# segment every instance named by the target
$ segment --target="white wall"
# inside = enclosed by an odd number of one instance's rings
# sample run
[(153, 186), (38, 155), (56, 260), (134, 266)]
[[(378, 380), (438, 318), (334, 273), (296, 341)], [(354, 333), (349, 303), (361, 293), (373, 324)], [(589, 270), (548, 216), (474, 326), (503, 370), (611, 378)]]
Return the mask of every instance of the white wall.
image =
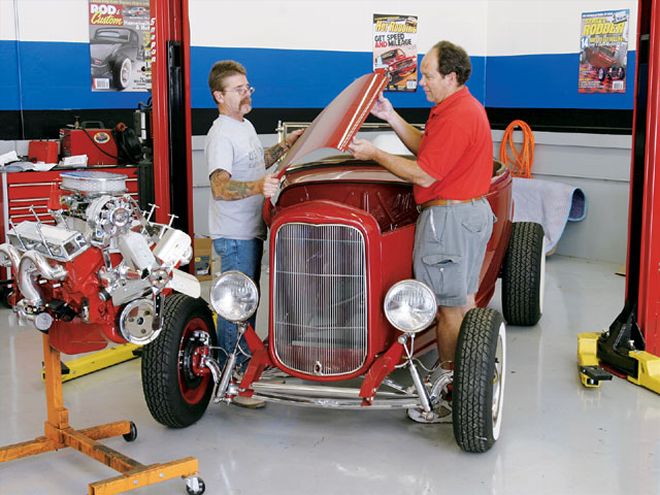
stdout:
[[(412, 0), (405, 2), (390, 0), (188, 0), (192, 46), (219, 46), (361, 51), (371, 51), (371, 34), (370, 25), (372, 13), (401, 13), (419, 16), (418, 49), (422, 54), (439, 39), (449, 39), (465, 47), (470, 54), (479, 56), (548, 53), (577, 53), (581, 12), (629, 8), (631, 12), (629, 32), (636, 33), (637, 2), (632, 0)], [(88, 0), (0, 0), (0, 40), (88, 42)], [(14, 4), (18, 9), (19, 33), (14, 30)], [(629, 49), (635, 50), (635, 39), (631, 37)]]
[(418, 15), (418, 51), (423, 54), (440, 39), (449, 39), (461, 45), (472, 55), (486, 55), (486, 26), (489, 0), (412, 0), (405, 2), (389, 0), (374, 1), (370, 0), (282, 0), (278, 1), (260, 0), (190, 0), (191, 45), (196, 46), (301, 49), (371, 52), (372, 48), (371, 22), (373, 13)]
[[(22, 41), (75, 42), (89, 42), (88, 0), (59, 0), (55, 1), (45, 0), (0, 0), (0, 39), (18, 39)], [(18, 33), (15, 29), (15, 17), (17, 17), (18, 27)]]
[(560, 53), (577, 53), (579, 49), (581, 13), (608, 10), (630, 9), (629, 34), (629, 50), (636, 50), (637, 10), (637, 0), (489, 0), (487, 44), (489, 56)]
[(15, 29), (14, 5), (13, 2), (0, 0), (0, 40), (13, 40), (17, 39)]

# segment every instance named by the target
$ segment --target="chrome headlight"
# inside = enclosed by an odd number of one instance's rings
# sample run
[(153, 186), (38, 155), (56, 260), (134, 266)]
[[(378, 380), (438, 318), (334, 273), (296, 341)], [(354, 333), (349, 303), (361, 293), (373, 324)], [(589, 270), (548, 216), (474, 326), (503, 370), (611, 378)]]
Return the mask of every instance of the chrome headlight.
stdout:
[(416, 280), (408, 279), (394, 284), (386, 294), (384, 305), (384, 312), (389, 322), (396, 328), (402, 332), (411, 333), (417, 333), (427, 328), (433, 321), (437, 312), (437, 306), (435, 296), (431, 289), (423, 283)]
[(217, 280), (213, 283), (210, 293), (211, 306), (220, 316), (226, 320), (236, 323), (245, 321), (253, 315), (257, 308), (259, 299), (257, 288), (254, 282), (243, 273), (236, 271), (229, 271), (221, 274)]

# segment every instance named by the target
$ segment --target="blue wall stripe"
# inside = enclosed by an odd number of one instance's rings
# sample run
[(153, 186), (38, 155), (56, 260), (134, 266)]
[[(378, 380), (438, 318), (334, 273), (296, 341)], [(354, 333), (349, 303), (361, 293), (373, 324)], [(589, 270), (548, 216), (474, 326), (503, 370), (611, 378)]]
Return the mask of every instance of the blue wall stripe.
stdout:
[(633, 109), (634, 93), (634, 74), (636, 59), (636, 51), (628, 53), (628, 61), (625, 93), (609, 94), (578, 94), (578, 54), (559, 54), (487, 57), (486, 100), (488, 107), (511, 108), (560, 108), (628, 110)]
[[(21, 67), (23, 91), (23, 110), (93, 109), (135, 108), (140, 101), (144, 102), (150, 94), (146, 92), (126, 92), (120, 93), (112, 92), (104, 93), (91, 91), (91, 83), (89, 43), (39, 42), (20, 42)], [(18, 110), (18, 104), (0, 93), (0, 110)], [(17, 74), (15, 58), (12, 68), (2, 68), (14, 76), (13, 84), (17, 85)], [(9, 44), (13, 47), (15, 42), (0, 41), (0, 53), (7, 51), (4, 45)]]
[[(372, 70), (372, 54), (364, 52), (350, 52), (303, 50), (193, 47), (191, 57), (191, 84), (192, 104), (193, 108), (209, 108), (214, 106), (208, 88), (207, 77), (211, 67), (217, 60), (232, 59), (239, 61), (246, 67), (251, 84), (257, 89), (252, 99), (256, 108), (323, 108), (345, 87), (356, 78)], [(416, 92), (386, 93), (395, 106), (412, 108), (431, 106), (426, 100), (424, 93), (419, 87)], [(483, 84), (478, 83), (484, 79), (484, 58), (473, 57), (474, 72), (470, 89), (475, 96), (483, 102), (484, 92)]]
[(20, 108), (19, 102), (18, 79), (17, 64), (16, 45), (16, 41), (10, 41), (0, 40), (0, 59), (1, 63), (0, 78), (0, 110), (15, 110)]
[[(193, 47), (191, 51), (191, 91), (193, 108), (213, 108), (207, 85), (208, 72), (215, 61), (228, 58), (239, 60), (247, 67), (251, 83), (257, 88), (254, 98), (255, 108), (323, 108), (352, 80), (371, 70), (371, 54), (366, 52), (339, 52), (335, 51)], [(635, 52), (630, 52), (628, 62), (629, 77), (626, 94), (578, 94), (577, 89), (577, 54), (481, 57), (473, 57), (473, 74), (468, 85), (473, 95), (489, 107), (520, 108), (633, 109), (632, 75), (634, 71)], [(149, 95), (143, 92), (91, 92), (89, 45), (84, 43), (40, 42), (19, 42), (21, 57), (23, 108), (28, 110), (100, 109), (134, 108)], [(4, 68), (0, 73), (0, 110), (19, 110), (16, 47), (16, 41), (0, 39), (0, 59)], [(409, 108), (429, 107), (422, 90), (411, 93), (387, 93), (395, 106)]]

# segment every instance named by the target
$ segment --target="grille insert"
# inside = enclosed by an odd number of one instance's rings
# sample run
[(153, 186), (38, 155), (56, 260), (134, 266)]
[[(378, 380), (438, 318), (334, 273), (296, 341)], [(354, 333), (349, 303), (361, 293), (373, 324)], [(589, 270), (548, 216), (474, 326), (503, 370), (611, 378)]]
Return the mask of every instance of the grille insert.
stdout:
[(284, 365), (299, 372), (317, 376), (330, 376), (350, 373), (360, 368), (365, 361), (367, 349), (367, 305), (365, 244), (362, 232), (352, 227), (341, 225), (318, 225), (292, 222), (281, 227), (276, 233), (273, 296), (273, 317), (275, 354)]

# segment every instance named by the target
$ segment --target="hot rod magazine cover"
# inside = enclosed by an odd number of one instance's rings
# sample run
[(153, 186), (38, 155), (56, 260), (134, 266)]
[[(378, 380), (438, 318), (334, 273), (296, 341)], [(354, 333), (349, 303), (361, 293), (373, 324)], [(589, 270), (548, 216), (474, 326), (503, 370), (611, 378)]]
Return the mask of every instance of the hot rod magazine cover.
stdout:
[(417, 87), (417, 48), (416, 44), (417, 32), (417, 16), (386, 14), (373, 14), (373, 30), (374, 42), (373, 55), (374, 59), (373, 64), (373, 69), (385, 68), (389, 71), (390, 79), (386, 91), (415, 91)]
[(89, 0), (89, 24), (92, 91), (122, 91), (145, 92), (151, 90), (150, 43), (150, 13), (149, 0), (117, 0), (110, 2), (99, 0)]
[(626, 89), (626, 81), (628, 38), (629, 9), (582, 13), (581, 27), (579, 77), (578, 88), (579, 93), (624, 93)]

